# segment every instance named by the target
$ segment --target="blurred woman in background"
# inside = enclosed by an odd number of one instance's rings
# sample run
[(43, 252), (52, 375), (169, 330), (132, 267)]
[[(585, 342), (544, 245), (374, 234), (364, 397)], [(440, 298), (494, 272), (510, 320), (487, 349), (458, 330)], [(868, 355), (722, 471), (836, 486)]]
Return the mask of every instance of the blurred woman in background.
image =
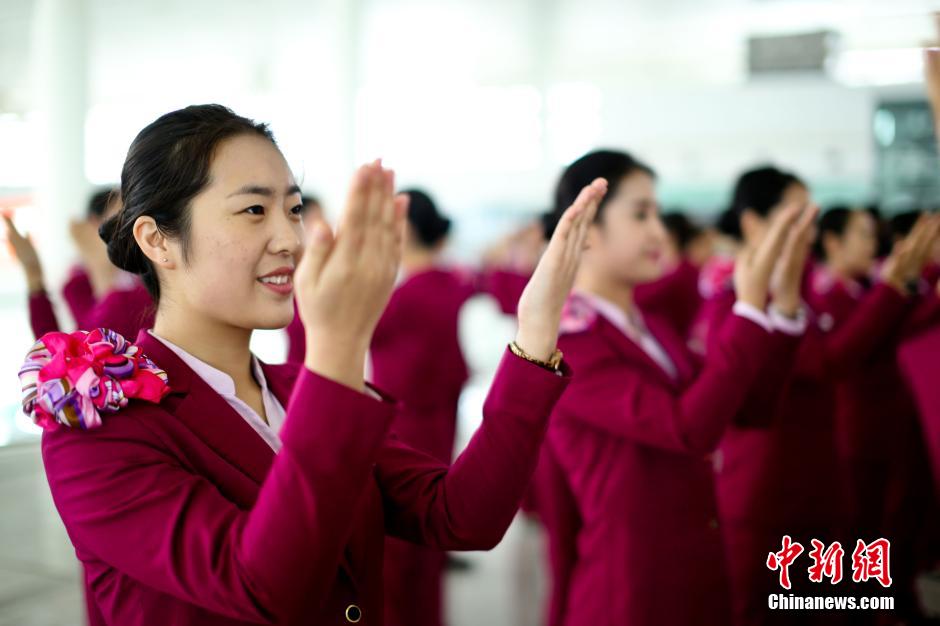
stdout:
[[(70, 232), (82, 261), (71, 269), (63, 289), (63, 296), (70, 309), (77, 328), (86, 329), (105, 327), (134, 337), (141, 328), (151, 327), (154, 317), (153, 302), (143, 285), (136, 277), (115, 267), (108, 258), (106, 248), (97, 233), (103, 221), (120, 210), (121, 203), (118, 193), (101, 191), (92, 197), (87, 218), (71, 222)], [(9, 216), (4, 215), (8, 239), (26, 277), (30, 322), (35, 338), (61, 328), (45, 286), (45, 277), (41, 261), (30, 239), (19, 232)]]
[[(806, 308), (798, 325), (778, 313), (783, 299), (778, 289), (772, 289), (771, 319), (780, 336), (793, 335), (796, 340), (782, 343), (776, 357), (766, 364), (722, 441), (716, 463), (719, 506), (732, 585), (734, 624), (807, 623), (814, 617), (788, 611), (771, 611), (767, 605), (768, 593), (781, 591), (773, 572), (767, 569), (768, 552), (779, 551), (784, 534), (809, 545), (812, 537), (828, 544), (839, 539), (845, 546), (844, 493), (835, 446), (836, 382), (857, 363), (866, 361), (903, 317), (909, 305), (908, 281), (919, 274), (924, 261), (924, 245), (937, 229), (935, 222), (925, 222), (907, 245), (897, 248), (886, 262), (874, 287), (862, 298), (845, 323), (836, 328), (824, 328), (819, 312)], [(762, 167), (743, 173), (735, 185), (731, 210), (737, 217), (744, 251), (759, 248), (776, 216), (791, 204), (810, 204), (809, 189), (797, 176), (773, 167)], [(697, 344), (706, 347), (708, 359), (722, 351), (715, 333), (730, 313), (735, 298), (728, 284), (714, 291), (704, 305), (697, 327)], [(793, 576), (793, 592), (814, 595), (833, 592), (828, 587), (811, 586), (807, 576)], [(839, 617), (821, 612), (818, 623), (831, 623)], [(807, 295), (806, 280), (797, 300)], [(786, 296), (786, 306), (792, 306), (791, 296)], [(793, 269), (802, 276), (806, 267)]]
[[(940, 308), (933, 283), (924, 294), (914, 296), (908, 313), (863, 360), (856, 362), (835, 383), (836, 412), (835, 417), (836, 449), (843, 473), (849, 505), (846, 530), (853, 536), (867, 539), (886, 537), (892, 541), (891, 565), (897, 615), (905, 619), (918, 618), (920, 612), (916, 599), (917, 549), (921, 542), (933, 499), (923, 435), (914, 402), (908, 391), (908, 384), (897, 365), (896, 352), (899, 343), (904, 337), (940, 320)], [(850, 319), (854, 311), (872, 287), (878, 241), (877, 224), (869, 212), (841, 207), (828, 210), (820, 221), (816, 252), (819, 264), (814, 268), (807, 297), (823, 331), (835, 332)], [(904, 233), (895, 245), (903, 245)]]
[[(458, 339), (458, 319), (462, 306), (474, 293), (473, 275), (443, 265), (442, 255), (451, 226), (450, 220), (441, 214), (432, 198), (422, 190), (410, 189), (403, 192), (409, 199), (400, 278), (373, 335), (370, 353), (374, 383), (403, 403), (391, 427), (403, 442), (431, 455), (442, 463), (450, 465), (454, 445), (458, 403), (468, 372)], [(385, 580), (386, 624), (398, 626), (435, 626), (442, 623), (443, 616), (441, 580), (446, 557), (441, 551), (389, 537), (386, 541)]]

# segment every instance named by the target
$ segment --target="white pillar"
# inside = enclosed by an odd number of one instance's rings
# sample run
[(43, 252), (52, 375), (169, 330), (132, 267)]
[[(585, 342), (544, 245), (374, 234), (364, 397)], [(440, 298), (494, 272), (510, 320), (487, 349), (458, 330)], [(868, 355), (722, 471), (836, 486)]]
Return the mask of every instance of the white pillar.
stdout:
[(42, 120), (41, 145), (42, 162), (37, 191), (38, 201), (37, 232), (35, 236), (44, 265), (47, 287), (54, 291), (58, 288), (75, 253), (68, 232), (69, 219), (83, 214), (90, 188), (84, 172), (84, 131), (87, 103), (88, 67), (88, 0), (36, 0), (33, 26), (33, 51), (34, 102)]

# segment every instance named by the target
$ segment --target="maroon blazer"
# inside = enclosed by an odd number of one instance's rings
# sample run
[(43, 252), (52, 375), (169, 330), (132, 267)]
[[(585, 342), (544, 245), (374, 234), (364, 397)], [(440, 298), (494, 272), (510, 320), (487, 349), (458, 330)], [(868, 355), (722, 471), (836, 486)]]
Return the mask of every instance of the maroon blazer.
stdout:
[[(400, 401), (401, 405), (391, 428), (402, 442), (431, 455), (444, 464), (451, 464), (454, 446), (459, 398), (468, 374), (458, 340), (458, 318), (461, 307), (474, 292), (473, 275), (454, 269), (430, 268), (410, 275), (397, 286), (376, 328), (371, 344), (372, 378), (376, 385)], [(386, 541), (385, 560), (386, 625), (391, 626), (438, 626), (443, 620), (443, 591), (441, 582), (445, 563), (445, 554), (390, 538)]]
[(940, 325), (938, 325), (903, 342), (898, 351), (898, 359), (917, 404), (924, 438), (929, 454), (935, 491), (940, 497), (940, 383)]
[(582, 524), (577, 502), (563, 469), (556, 458), (551, 445), (543, 445), (540, 457), (527, 494), (527, 501), (523, 503), (523, 508), (535, 513), (545, 532), (550, 576), (544, 623), (548, 626), (563, 626), (567, 609), (571, 579), (578, 560), (577, 540)]
[[(85, 312), (83, 318), (75, 317), (80, 330), (91, 330), (95, 328), (108, 328), (116, 331), (126, 337), (135, 337), (139, 331), (153, 326), (155, 311), (152, 298), (144, 286), (139, 283), (130, 290), (115, 289), (110, 292), (90, 309)], [(46, 333), (61, 330), (51, 302), (44, 290), (29, 295), (29, 311), (31, 327), (37, 339)]]
[(402, 405), (392, 428), (405, 443), (433, 455), (443, 462), (450, 463), (454, 441), (458, 402), (463, 387), (468, 377), (468, 370), (462, 355), (458, 337), (458, 318), (461, 307), (475, 292), (472, 278), (459, 272), (441, 268), (431, 268), (407, 277), (394, 291), (373, 335), (370, 351), (372, 366), (372, 379), (376, 385), (400, 401)]
[(695, 320), (703, 300), (699, 290), (699, 269), (685, 258), (682, 258), (678, 266), (656, 281), (638, 286), (635, 291), (636, 304), (644, 311), (657, 316), (669, 322), (681, 337), (687, 337)]
[(497, 268), (489, 268), (481, 271), (477, 277), (478, 290), (496, 299), (503, 313), (514, 316), (517, 312), (518, 302), (531, 275), (507, 269)]
[(675, 380), (605, 318), (597, 316), (578, 331), (562, 335), (559, 346), (580, 372), (557, 404), (549, 429), (549, 443), (564, 471), (577, 501), (583, 524), (578, 537), (578, 560), (571, 583), (565, 623), (571, 625), (634, 624), (687, 625), (728, 623), (729, 610), (710, 454), (746, 396), (747, 389), (771, 353), (771, 335), (753, 322), (734, 315), (722, 329), (721, 350), (703, 366), (667, 322), (649, 317), (649, 329), (669, 355), (679, 374)]
[(76, 265), (71, 270), (62, 290), (62, 295), (69, 308), (78, 328), (83, 329), (88, 328), (87, 317), (94, 308), (96, 303), (94, 292), (88, 274), (80, 265)]
[[(734, 625), (765, 624), (770, 616), (766, 594), (781, 591), (774, 573), (765, 566), (768, 552), (779, 547), (784, 533), (807, 545), (810, 539), (849, 541), (842, 534), (847, 501), (836, 452), (834, 418), (836, 407), (835, 384), (854, 364), (865, 361), (907, 309), (907, 299), (890, 287), (878, 284), (860, 303), (849, 320), (835, 328), (827, 324), (824, 317), (809, 308), (806, 333), (800, 338), (774, 333), (780, 342), (776, 357), (767, 363), (723, 439), (716, 460), (716, 478), (719, 507), (732, 590)], [(734, 296), (729, 289), (717, 291), (703, 306), (695, 327), (701, 334), (693, 339), (700, 345), (707, 345), (709, 357), (716, 351), (712, 333), (730, 313)], [(799, 593), (822, 594), (828, 591), (808, 582), (807, 576), (794, 577), (794, 589)], [(826, 624), (834, 618), (830, 613), (819, 618)], [(776, 620), (786, 617), (775, 613)]]
[[(879, 283), (859, 303), (850, 319), (834, 328), (826, 328), (825, 318), (810, 309), (806, 333), (799, 340), (791, 340), (792, 351), (782, 350), (761, 376), (722, 443), (718, 477), (719, 498), (723, 519), (737, 523), (790, 528), (793, 533), (806, 526), (831, 530), (837, 522), (841, 504), (833, 494), (841, 494), (836, 456), (834, 425), (836, 381), (857, 363), (867, 359), (905, 314), (908, 300), (891, 287)], [(711, 298), (702, 309), (703, 323), (698, 328), (715, 328), (730, 311), (734, 296), (726, 292)], [(711, 339), (704, 340), (712, 353)]]
[[(910, 444), (917, 426), (916, 407), (897, 364), (896, 349), (905, 327), (911, 323), (918, 325), (929, 323), (924, 317), (933, 306), (929, 301), (937, 299), (932, 296), (911, 310), (901, 323), (881, 334), (881, 341), (872, 347), (866, 358), (860, 359), (850, 364), (836, 382), (836, 446), (841, 457), (866, 461), (882, 461), (905, 457), (904, 447)], [(848, 322), (868, 291), (861, 283), (846, 283), (822, 275), (814, 283), (816, 287), (811, 294), (811, 305), (831, 332)]]
[(361, 624), (382, 624), (382, 554), (384, 533), (445, 549), (487, 549), (497, 544), (511, 521), (536, 462), (547, 416), (570, 379), (506, 354), (490, 390), (480, 430), (451, 468), (406, 446), (387, 434), (396, 407), (292, 365), (263, 366), (268, 383), (288, 412), (280, 437), (284, 446), (277, 455), (230, 406), (163, 344), (142, 330), (137, 343), (168, 375), (172, 392), (158, 405), (134, 401), (119, 413), (106, 417), (103, 427), (85, 432), (66, 428), (43, 434), (42, 452), (52, 496), (84, 569), (92, 624), (342, 624), (351, 604), (361, 611)]

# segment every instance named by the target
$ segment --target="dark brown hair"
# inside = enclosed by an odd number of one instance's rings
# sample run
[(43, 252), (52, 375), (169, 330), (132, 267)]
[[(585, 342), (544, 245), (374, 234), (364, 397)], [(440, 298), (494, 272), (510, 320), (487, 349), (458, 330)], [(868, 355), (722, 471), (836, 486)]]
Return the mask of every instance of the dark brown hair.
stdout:
[(607, 201), (616, 195), (617, 188), (625, 177), (635, 172), (641, 172), (655, 179), (655, 173), (652, 168), (625, 152), (614, 150), (595, 150), (584, 155), (569, 165), (563, 173), (555, 189), (553, 209), (542, 218), (546, 239), (551, 237), (564, 211), (575, 201), (582, 189), (600, 176), (608, 180), (608, 190), (598, 207), (595, 221), (599, 221)]
[(133, 227), (138, 217), (148, 216), (153, 218), (162, 233), (182, 241), (184, 260), (189, 259), (190, 201), (208, 185), (211, 162), (216, 149), (223, 140), (242, 134), (255, 134), (276, 143), (267, 125), (237, 115), (226, 107), (216, 104), (191, 106), (165, 114), (144, 128), (131, 143), (121, 174), (121, 210), (100, 227), (99, 234), (107, 245), (109, 259), (117, 267), (139, 275), (155, 302), (159, 302), (160, 290), (157, 274), (151, 261), (145, 256), (134, 238)]

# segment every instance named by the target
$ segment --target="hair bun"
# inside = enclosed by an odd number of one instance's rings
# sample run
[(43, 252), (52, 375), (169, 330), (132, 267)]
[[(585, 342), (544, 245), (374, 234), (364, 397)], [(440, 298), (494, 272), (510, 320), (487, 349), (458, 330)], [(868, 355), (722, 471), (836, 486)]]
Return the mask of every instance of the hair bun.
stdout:
[(148, 268), (143, 258), (143, 254), (129, 229), (123, 222), (123, 209), (102, 223), (98, 231), (100, 238), (106, 243), (109, 260), (118, 268), (134, 274), (143, 274)]
[(99, 237), (107, 244), (110, 244), (115, 234), (115, 232), (118, 226), (118, 219), (120, 212), (103, 221), (98, 230)]

